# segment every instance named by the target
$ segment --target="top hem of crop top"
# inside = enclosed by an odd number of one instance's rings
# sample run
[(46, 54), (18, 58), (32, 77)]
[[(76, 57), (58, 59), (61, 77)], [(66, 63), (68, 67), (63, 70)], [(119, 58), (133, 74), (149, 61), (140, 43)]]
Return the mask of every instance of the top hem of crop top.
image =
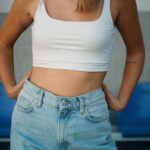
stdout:
[(98, 19), (90, 21), (67, 21), (54, 18), (48, 15), (45, 6), (44, 0), (39, 0), (39, 4), (36, 12), (34, 22), (32, 25), (32, 42), (33, 62), (32, 67), (38, 67), (51, 68), (72, 70), (81, 71), (93, 72), (106, 71), (109, 69), (110, 62), (112, 54), (112, 50), (114, 41), (114, 36), (116, 31), (116, 27), (114, 26), (110, 10), (110, 0), (104, 0), (103, 9), (101, 15)]

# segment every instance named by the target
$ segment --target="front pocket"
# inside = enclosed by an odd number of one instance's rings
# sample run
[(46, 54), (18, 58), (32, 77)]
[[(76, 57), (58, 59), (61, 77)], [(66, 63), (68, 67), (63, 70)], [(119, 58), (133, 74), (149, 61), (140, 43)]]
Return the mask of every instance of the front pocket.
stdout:
[(23, 112), (32, 112), (33, 110), (32, 102), (23, 95), (19, 95), (16, 105), (18, 110), (22, 111)]
[(92, 104), (88, 105), (85, 106), (85, 113), (84, 115), (86, 118), (87, 119), (90, 121), (95, 122), (97, 122), (108, 119), (109, 117), (109, 112), (106, 102), (103, 102), (97, 101), (97, 103), (93, 103), (93, 106)]

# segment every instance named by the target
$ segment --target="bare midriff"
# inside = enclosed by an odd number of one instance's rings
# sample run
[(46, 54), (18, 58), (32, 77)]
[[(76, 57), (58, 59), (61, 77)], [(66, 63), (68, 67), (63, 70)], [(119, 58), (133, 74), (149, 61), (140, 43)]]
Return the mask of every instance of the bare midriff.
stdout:
[(33, 66), (32, 71), (30, 78), (30, 82), (31, 82), (37, 86), (58, 96), (65, 96), (72, 97), (76, 96), (89, 92), (98, 88), (102, 86), (102, 83), (106, 74), (106, 70), (105, 72), (90, 72), (82, 71), (70, 70), (60, 69), (46, 68), (38, 67), (34, 67)]

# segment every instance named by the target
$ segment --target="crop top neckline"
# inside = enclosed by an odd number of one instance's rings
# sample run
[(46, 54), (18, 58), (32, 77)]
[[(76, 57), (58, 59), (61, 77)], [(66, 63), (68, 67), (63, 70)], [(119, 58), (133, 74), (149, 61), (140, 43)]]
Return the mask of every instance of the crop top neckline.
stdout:
[(101, 22), (103, 19), (104, 13), (104, 9), (106, 8), (104, 8), (106, 4), (105, 5), (106, 1), (107, 0), (103, 0), (103, 5), (102, 10), (98, 18), (93, 20), (87, 20), (83, 21), (77, 20), (64, 20), (55, 18), (48, 14), (46, 7), (45, 0), (39, 0), (42, 1), (42, 8), (46, 17), (47, 17), (49, 21), (52, 21), (50, 20), (59, 22), (64, 23), (70, 23), (74, 24), (75, 23), (79, 24), (84, 23), (82, 24), (87, 23), (94, 23)]
[(104, 0), (102, 9), (101, 14), (98, 19), (92, 20), (83, 21), (71, 20), (66, 20), (56, 19), (52, 17), (47, 13), (45, 5), (44, 0), (39, 0), (39, 4), (37, 8), (32, 26), (32, 45), (33, 63), (33, 67), (39, 67), (60, 69), (73, 70), (93, 72), (106, 71), (108, 70), (111, 62), (112, 51), (114, 42), (114, 37), (116, 32), (116, 28), (113, 21), (110, 9), (110, 0)]

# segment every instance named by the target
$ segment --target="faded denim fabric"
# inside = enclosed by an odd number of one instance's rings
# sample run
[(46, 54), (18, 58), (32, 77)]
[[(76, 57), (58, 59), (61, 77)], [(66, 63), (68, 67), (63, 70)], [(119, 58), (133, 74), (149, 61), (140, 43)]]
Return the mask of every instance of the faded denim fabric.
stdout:
[(100, 87), (95, 90), (89, 92), (84, 94), (73, 97), (58, 96), (39, 87), (34, 84), (27, 78), (23, 87), (18, 96), (18, 98), (14, 108), (11, 121), (10, 148), (12, 150), (118, 150), (115, 142), (111, 136), (112, 129), (109, 118), (109, 111), (104, 92)]

